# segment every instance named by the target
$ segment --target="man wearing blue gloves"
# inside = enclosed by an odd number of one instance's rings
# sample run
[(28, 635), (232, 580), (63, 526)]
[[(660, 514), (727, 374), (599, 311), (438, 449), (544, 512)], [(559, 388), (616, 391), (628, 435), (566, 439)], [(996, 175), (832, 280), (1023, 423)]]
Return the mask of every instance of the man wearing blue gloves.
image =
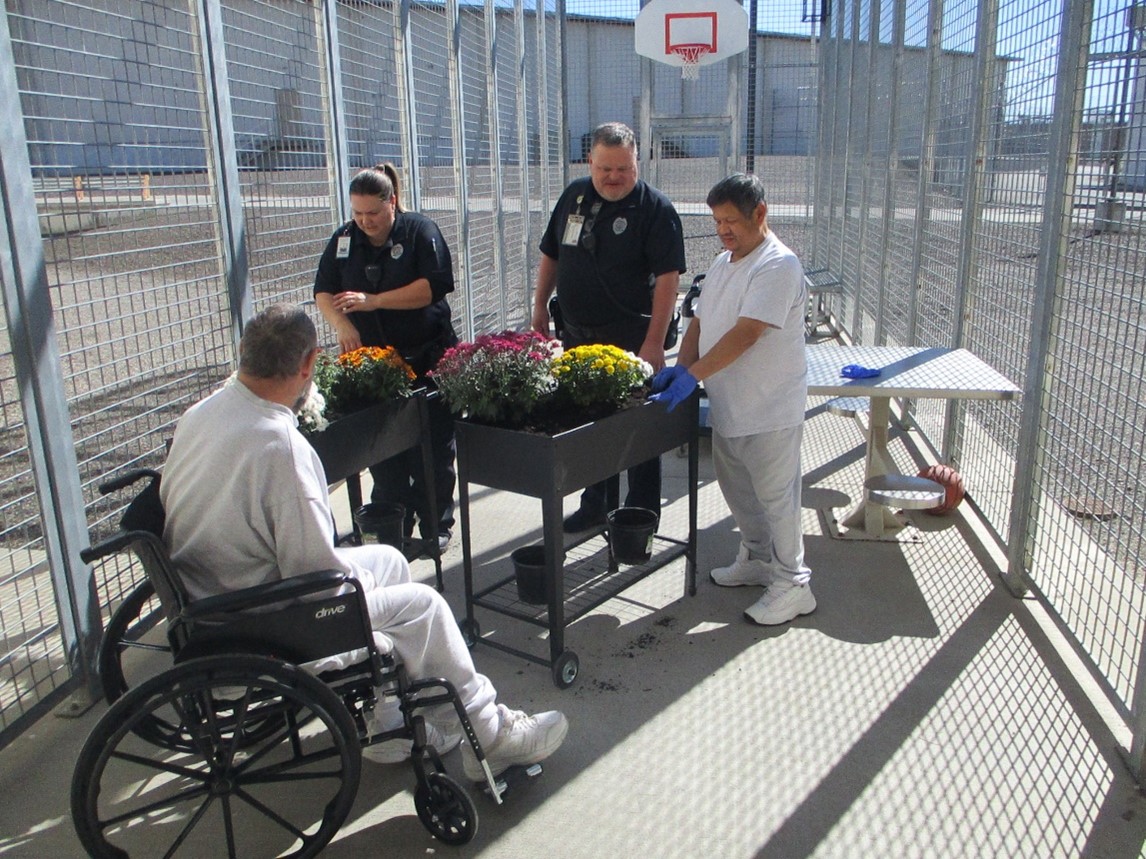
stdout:
[(817, 604), (809, 586), (811, 571), (805, 564), (801, 517), (801, 446), (807, 383), (803, 330), (807, 296), (800, 260), (768, 229), (764, 185), (757, 176), (736, 173), (713, 186), (706, 201), (712, 212), (724, 250), (709, 267), (693, 320), (684, 334), (676, 365), (659, 371), (652, 381), (653, 399), (667, 402), (671, 411), (704, 380), (710, 404), (714, 465), (719, 485), (741, 534), (740, 550), (733, 564), (710, 571), (717, 586), (763, 586), (763, 595), (744, 611), (749, 620), (762, 625), (782, 624), (813, 611)]

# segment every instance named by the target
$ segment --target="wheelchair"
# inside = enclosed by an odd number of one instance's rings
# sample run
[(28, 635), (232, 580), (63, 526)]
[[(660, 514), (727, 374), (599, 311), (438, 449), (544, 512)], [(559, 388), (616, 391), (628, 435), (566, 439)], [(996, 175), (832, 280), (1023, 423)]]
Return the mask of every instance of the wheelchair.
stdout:
[[(356, 579), (339, 571), (320, 571), (191, 602), (161, 542), (164, 514), (159, 498), (159, 472), (139, 468), (99, 487), (104, 495), (148, 480), (123, 513), (118, 533), (80, 553), (86, 564), (125, 551), (136, 555), (147, 577), (120, 605), (108, 625), (99, 654), (100, 675), (109, 707), (84, 743), (73, 774), (70, 798), (74, 826), (84, 848), (95, 857), (120, 857), (157, 852), (165, 856), (314, 856), (333, 838), (351, 810), (359, 784), (363, 746), (395, 739), (412, 743), (416, 814), (431, 835), (449, 845), (471, 842), (478, 828), (478, 811), (466, 790), (447, 772), (437, 751), (426, 740), (425, 709), (452, 707), (485, 774), (488, 792), (500, 805), (505, 783), (494, 779), (455, 688), (445, 679), (411, 680), (383, 637), (372, 631), (363, 591)], [(122, 658), (129, 647), (168, 651), (175, 665), (139, 683), (128, 682)], [(369, 725), (376, 703), (394, 697), (403, 723), (393, 730), (371, 734)], [(303, 667), (348, 652), (363, 658), (346, 667), (315, 674)], [(167, 645), (145, 643), (146, 632), (162, 622)]]

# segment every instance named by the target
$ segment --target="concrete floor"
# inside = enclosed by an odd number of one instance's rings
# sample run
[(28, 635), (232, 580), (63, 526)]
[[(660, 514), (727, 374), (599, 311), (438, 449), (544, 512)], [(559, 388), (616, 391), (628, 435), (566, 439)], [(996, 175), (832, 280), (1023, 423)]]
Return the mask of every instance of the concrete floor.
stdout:
[[(1011, 597), (997, 577), (1004, 555), (966, 503), (951, 517), (916, 516), (920, 543), (873, 543), (831, 539), (821, 507), (841, 512), (859, 496), (864, 435), (856, 424), (812, 406), (805, 434), (805, 534), (818, 610), (786, 626), (766, 629), (745, 623), (741, 610), (757, 596), (752, 589), (719, 589), (707, 581), (707, 569), (732, 559), (739, 541), (712, 474), (707, 442), (702, 449), (699, 538), (701, 573), (698, 595), (685, 596), (683, 560), (667, 566), (567, 628), (566, 645), (580, 656), (581, 674), (571, 690), (556, 689), (547, 667), (479, 645), (473, 655), (508, 704), (530, 710), (561, 707), (571, 720), (570, 736), (539, 779), (510, 795), (502, 807), (476, 794), (481, 826), (473, 843), (455, 849), (433, 841), (415, 817), (409, 768), (366, 764), (353, 813), (324, 855), (332, 857), (604, 857), (1122, 857), (1144, 855), (1146, 804), (1119, 755), (1129, 738), (1122, 717), (1097, 689), (1042, 602)], [(0, 856), (65, 857), (80, 853), (68, 810), (68, 785), (79, 745), (105, 708), (101, 703), (79, 719), (45, 718), (0, 754)], [(479, 584), (508, 573), (508, 552), (540, 537), (539, 502), (474, 486), (471, 496)], [(682, 532), (686, 514), (685, 459), (666, 454), (664, 533)], [(482, 632), (544, 656), (548, 648), (536, 631), (491, 613), (479, 614)], [(446, 554), (447, 597), (460, 616), (464, 611), (460, 545), (456, 539)], [(910, 435), (899, 435), (892, 447), (905, 472), (919, 454)], [(432, 565), (418, 560), (414, 575), (431, 581)], [(457, 752), (446, 763), (460, 777)]]

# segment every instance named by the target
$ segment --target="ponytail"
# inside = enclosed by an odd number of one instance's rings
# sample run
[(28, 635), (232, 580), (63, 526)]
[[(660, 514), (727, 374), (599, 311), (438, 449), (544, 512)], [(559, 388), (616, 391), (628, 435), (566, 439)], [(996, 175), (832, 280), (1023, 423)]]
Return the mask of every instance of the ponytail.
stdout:
[(399, 191), (399, 177), (395, 166), (389, 162), (385, 162), (375, 165), (373, 170), (381, 173), (388, 177), (393, 190), (393, 196), (395, 200), (395, 212), (401, 212), (405, 211), (402, 206)]

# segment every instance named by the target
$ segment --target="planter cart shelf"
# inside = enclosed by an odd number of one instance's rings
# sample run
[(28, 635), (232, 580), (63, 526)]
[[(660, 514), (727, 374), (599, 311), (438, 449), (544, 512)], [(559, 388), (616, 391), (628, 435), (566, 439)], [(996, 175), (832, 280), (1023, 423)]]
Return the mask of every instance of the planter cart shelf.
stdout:
[[(660, 403), (646, 402), (598, 420), (551, 436), (456, 421), (459, 500), (466, 606), (462, 628), (469, 645), (481, 643), (550, 667), (556, 686), (567, 689), (575, 681), (579, 667), (577, 655), (564, 647), (565, 627), (644, 577), (679, 557), (686, 557), (686, 589), (690, 596), (696, 593), (696, 539), (698, 459), (698, 398), (695, 394), (671, 413)], [(564, 496), (603, 480), (610, 481), (607, 496), (610, 509), (617, 507), (619, 472), (687, 444), (689, 497), (688, 534), (683, 540), (655, 534), (652, 557), (643, 564), (620, 567), (610, 553), (604, 526), (565, 549), (562, 528), (562, 504)], [(475, 593), (470, 534), (469, 487), (471, 483), (538, 498), (542, 501), (546, 605), (536, 606), (518, 601), (512, 574)], [(549, 659), (510, 646), (481, 634), (474, 608), (481, 608), (548, 629)]]
[[(419, 389), (410, 397), (374, 405), (332, 421), (324, 431), (307, 436), (322, 462), (329, 485), (345, 479), (352, 514), (363, 504), (360, 473), (376, 463), (415, 447), (420, 449), (423, 466), (423, 480), (426, 487), (432, 523), (437, 523), (437, 503), (434, 490), (433, 467), (426, 391)], [(411, 538), (404, 546), (404, 554), (411, 560), (425, 554), (434, 561), (437, 587), (440, 592), (444, 586), (436, 529), (432, 539)], [(362, 535), (358, 523), (353, 523), (353, 533), (347, 538), (361, 544)]]

